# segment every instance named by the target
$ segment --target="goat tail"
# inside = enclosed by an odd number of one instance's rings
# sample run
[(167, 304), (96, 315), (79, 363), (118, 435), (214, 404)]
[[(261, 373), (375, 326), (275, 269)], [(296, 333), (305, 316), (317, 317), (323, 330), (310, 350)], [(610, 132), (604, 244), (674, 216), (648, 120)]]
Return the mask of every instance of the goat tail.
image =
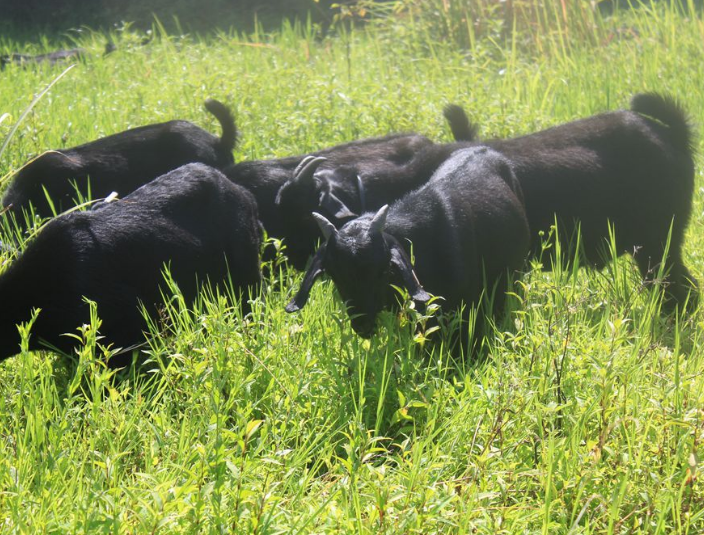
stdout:
[(634, 95), (631, 101), (631, 110), (661, 123), (670, 129), (673, 142), (678, 146), (691, 153), (694, 149), (693, 131), (688, 117), (682, 106), (671, 96), (654, 93), (643, 93)]
[(454, 104), (447, 104), (443, 110), (443, 115), (448, 122), (455, 141), (474, 141), (477, 136), (477, 127), (469, 121), (465, 111), (461, 106)]
[(238, 131), (236, 127), (233, 115), (230, 109), (222, 103), (214, 99), (208, 98), (204, 104), (207, 110), (221, 123), (222, 133), (220, 140), (220, 146), (224, 149), (231, 152), (236, 145), (238, 138)]

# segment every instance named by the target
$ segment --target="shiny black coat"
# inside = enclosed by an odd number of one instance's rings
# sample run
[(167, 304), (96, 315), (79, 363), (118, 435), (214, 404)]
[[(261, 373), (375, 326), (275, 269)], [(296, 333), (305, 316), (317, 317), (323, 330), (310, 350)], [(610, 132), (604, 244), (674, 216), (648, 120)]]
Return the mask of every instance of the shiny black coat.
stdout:
[[(644, 279), (651, 280), (656, 276), (670, 240), (665, 272), (669, 274), (666, 289), (666, 308), (684, 302), (697, 284), (682, 260), (682, 245), (691, 210), (694, 180), (693, 145), (691, 130), (684, 112), (671, 98), (656, 94), (636, 94), (631, 101), (631, 109), (603, 113), (516, 138), (438, 145), (427, 151), (428, 166), (438, 165), (459, 148), (481, 143), (493, 148), (511, 161), (524, 196), (526, 212), (531, 232), (531, 248), (535, 256), (541, 255), (542, 243), (556, 222), (565, 258), (573, 258), (577, 228), (581, 231), (580, 262), (600, 268), (608, 257), (609, 225), (613, 225), (617, 252), (632, 255)], [(551, 267), (552, 255), (541, 256), (546, 268)]]
[[(495, 306), (501, 307), (508, 273), (520, 268), (528, 250), (529, 234), (520, 188), (509, 161), (498, 153), (483, 146), (457, 150), (440, 166), (427, 183), (376, 213), (369, 212), (345, 224), (338, 230), (327, 220), (318, 218), (328, 238), (316, 255), (296, 296), (286, 308), (291, 313), (304, 305), (315, 278), (325, 272), (331, 277), (348, 309), (354, 330), (363, 337), (373, 334), (377, 312), (394, 305), (392, 285), (406, 288), (413, 299), (420, 302), (429, 300), (426, 291), (443, 297), (442, 307), (451, 310), (465, 304), (477, 303), (485, 289), (496, 292)], [(416, 266), (410, 263), (411, 247)]]
[(188, 121), (178, 120), (143, 126), (115, 134), (72, 148), (46, 152), (23, 166), (13, 177), (2, 199), (2, 207), (8, 207), (17, 214), (33, 205), (37, 214), (47, 218), (53, 214), (46, 195), (51, 199), (57, 213), (73, 207), (79, 191), (82, 198), (102, 199), (114, 192), (124, 196), (157, 177), (188, 163), (199, 162), (220, 168), (233, 162), (232, 150), (235, 144), (237, 132), (232, 115), (227, 107), (215, 100), (208, 100), (205, 107), (221, 122), (223, 133), (220, 139)]
[(255, 201), (248, 191), (231, 183), (218, 171), (202, 164), (189, 164), (160, 177), (120, 200), (101, 204), (91, 211), (70, 213), (51, 220), (28, 245), (26, 249), (0, 276), (0, 361), (20, 351), (16, 324), (30, 320), (33, 308), (42, 310), (31, 332), (30, 349), (41, 349), (46, 342), (67, 353), (72, 350), (76, 340), (63, 333), (76, 333), (76, 328), (89, 321), (89, 308), (82, 297), (95, 301), (102, 324), (100, 332), (106, 342), (125, 348), (144, 341), (145, 322), (139, 308), (142, 303), (150, 316), (156, 317), (164, 288), (163, 269), (168, 264), (171, 274), (187, 301), (194, 299), (201, 283), (207, 280), (215, 284), (231, 280), (236, 289), (256, 288), (260, 281), (259, 260), (260, 232)]

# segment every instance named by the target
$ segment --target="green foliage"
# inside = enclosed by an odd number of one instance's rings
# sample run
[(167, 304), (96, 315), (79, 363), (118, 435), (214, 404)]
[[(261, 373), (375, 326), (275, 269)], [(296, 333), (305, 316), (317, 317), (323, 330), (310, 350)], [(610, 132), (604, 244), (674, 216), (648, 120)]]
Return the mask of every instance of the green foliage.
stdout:
[[(489, 327), (485, 343), (474, 357), (460, 358), (445, 349), (444, 333), (411, 307), (384, 315), (380, 332), (368, 342), (355, 336), (330, 282), (318, 283), (302, 313), (288, 316), (283, 308), (302, 278), (277, 257), (248, 317), (241, 314), (236, 296), (224, 289), (205, 291), (195, 304), (185, 303), (172, 281), (165, 287), (166, 304), (148, 347), (135, 355), (143, 365), (112, 374), (103, 364), (118, 348), (104, 346), (97, 315), (71, 333), (83, 342), (73, 356), (24, 352), (0, 365), (0, 532), (7, 533), (605, 533), (702, 533), (704, 521), (700, 460), (704, 429), (704, 324), (700, 311), (662, 318), (659, 288), (643, 285), (628, 258), (614, 259), (601, 273), (583, 269), (546, 236), (546, 253), (563, 257), (559, 268), (543, 273), (537, 259), (515, 283), (507, 312)], [(0, 159), (0, 175), (6, 177), (44, 149), (71, 146), (141, 124), (183, 117), (215, 132), (219, 126), (201, 107), (206, 97), (217, 97), (233, 107), (242, 136), (236, 160), (296, 154), (356, 138), (412, 130), (443, 142), (450, 139), (440, 111), (447, 102), (463, 104), (486, 137), (517, 135), (625, 105), (632, 94), (644, 90), (671, 92), (687, 106), (695, 123), (704, 124), (704, 68), (700, 59), (704, 22), (665, 5), (618, 13), (604, 20), (584, 2), (566, 2), (568, 23), (583, 14), (597, 29), (587, 36), (576, 26), (559, 22), (563, 3), (512, 3), (533, 12), (543, 26), (512, 18), (510, 33), (488, 0), (471, 4), (496, 25), (460, 45), (451, 32), (434, 34), (438, 22), (409, 1), (395, 18), (360, 27), (339, 24), (340, 33), (319, 41), (313, 24), (287, 23), (276, 34), (223, 32), (205, 37), (172, 36), (156, 25), (154, 41), (144, 47), (129, 25), (112, 33), (118, 51), (102, 57), (107, 35), (89, 32), (76, 39), (90, 53), (35, 103), (35, 97), (64, 71), (64, 66), (6, 67), (0, 80), (0, 138), (18, 126)], [(699, 170), (684, 257), (700, 281), (704, 280), (703, 185)], [(23, 246), (30, 235), (3, 219), (0, 241)], [(450, 1), (425, 4), (457, 14), (466, 4)], [(35, 53), (52, 48), (46, 38), (30, 48)], [(3, 249), (3, 266), (16, 253)], [(19, 327), (30, 337), (31, 325)]]

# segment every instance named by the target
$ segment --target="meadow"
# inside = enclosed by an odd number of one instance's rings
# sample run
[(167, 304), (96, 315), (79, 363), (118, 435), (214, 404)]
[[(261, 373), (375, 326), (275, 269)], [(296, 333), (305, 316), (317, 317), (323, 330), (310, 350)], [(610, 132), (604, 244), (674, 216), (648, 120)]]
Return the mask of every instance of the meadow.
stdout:
[[(704, 432), (704, 323), (701, 309), (669, 316), (660, 315), (661, 291), (643, 285), (630, 258), (617, 258), (601, 271), (582, 269), (567, 257), (564, 268), (542, 272), (539, 260), (530, 261), (514, 284), (505, 315), (493, 322), (485, 344), (475, 356), (459, 358), (424, 337), (425, 316), (409, 307), (383, 317), (379, 333), (368, 342), (355, 335), (330, 281), (316, 285), (307, 308), (294, 316), (283, 312), (302, 276), (285, 265), (285, 243), (247, 317), (243, 318), (227, 292), (206, 292), (194, 305), (182, 302), (175, 287), (166, 311), (172, 326), (167, 336), (155, 336), (140, 356), (147, 364), (114, 373), (102, 364), (111, 350), (99, 338), (99, 318), (71, 333), (83, 340), (82, 349), (69, 358), (49, 352), (24, 352), (0, 364), (0, 533), (390, 533), (694, 534), (704, 532), (704, 491), (699, 469)], [(485, 138), (515, 136), (604, 111), (627, 107), (631, 95), (644, 91), (668, 92), (684, 105), (699, 133), (694, 206), (685, 244), (685, 261), (701, 283), (704, 279), (704, 62), (704, 20), (663, 4), (601, 16), (575, 1), (573, 11), (538, 12), (533, 24), (516, 19), (510, 33), (491, 27), (492, 18), (455, 26), (454, 2), (432, 2), (444, 19), (407, 11), (367, 26), (341, 26), (322, 39), (311, 24), (283, 24), (277, 32), (213, 32), (207, 35), (169, 34), (154, 26), (155, 39), (144, 47), (129, 26), (111, 32), (118, 50), (102, 57), (107, 34), (84, 29), (67, 37), (37, 37), (35, 45), (0, 37), (0, 50), (37, 53), (76, 43), (88, 49), (88, 56), (56, 81), (64, 66), (9, 67), (0, 73), (0, 137), (8, 140), (0, 159), (0, 176), (6, 177), (42, 150), (72, 146), (138, 125), (182, 117), (216, 133), (219, 125), (202, 108), (206, 97), (218, 98), (233, 108), (241, 134), (236, 161), (299, 154), (358, 138), (412, 130), (442, 142), (452, 139), (441, 112), (447, 102), (463, 105)], [(546, 251), (560, 254), (546, 235)]]

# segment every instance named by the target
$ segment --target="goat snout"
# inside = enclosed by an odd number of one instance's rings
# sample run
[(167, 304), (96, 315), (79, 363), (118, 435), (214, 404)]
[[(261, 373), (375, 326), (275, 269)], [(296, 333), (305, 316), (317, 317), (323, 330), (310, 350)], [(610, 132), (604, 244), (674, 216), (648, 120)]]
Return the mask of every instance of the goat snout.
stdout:
[(376, 320), (374, 316), (366, 315), (358, 315), (352, 318), (351, 325), (356, 334), (363, 338), (367, 339), (371, 338), (375, 330), (376, 324)]

